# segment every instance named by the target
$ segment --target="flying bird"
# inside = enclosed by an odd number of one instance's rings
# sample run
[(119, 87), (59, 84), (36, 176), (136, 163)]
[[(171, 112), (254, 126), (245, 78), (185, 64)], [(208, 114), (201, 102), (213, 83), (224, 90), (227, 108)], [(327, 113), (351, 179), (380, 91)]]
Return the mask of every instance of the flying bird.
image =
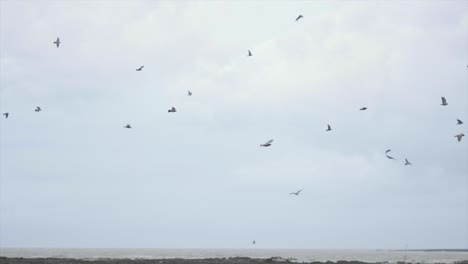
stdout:
[(142, 71), (142, 70), (144, 67), (144, 65), (136, 69), (136, 71)]
[(56, 46), (58, 49), (60, 44), (61, 43), (59, 37), (56, 38), (58, 39), (54, 42), (53, 42)]
[(454, 136), (455, 137), (456, 137), (459, 143), (461, 141), (463, 136), (466, 136), (462, 133)]
[(295, 20), (296, 20), (296, 22), (300, 20), (302, 17), (303, 19), (303, 15), (299, 15)]
[(35, 112), (39, 112), (42, 111), (41, 107), (37, 106), (36, 107)]
[(389, 148), (388, 151), (387, 149), (385, 153), (387, 158), (389, 159), (396, 160), (394, 157), (388, 155), (388, 154), (391, 150)]
[(266, 143), (259, 145), (262, 147), (267, 147), (271, 146), (271, 145), (273, 141), (273, 139), (270, 139), (272, 140), (268, 140)]
[(413, 165), (407, 160), (409, 159), (405, 158), (405, 165)]
[(360, 112), (361, 111), (367, 110), (367, 107), (364, 107), (360, 108)]
[(125, 126), (123, 127), (129, 129), (132, 128), (130, 124), (126, 124), (128, 125)]
[(248, 50), (248, 56), (252, 56), (252, 54), (250, 50)]
[(460, 125), (464, 123), (460, 120), (458, 119), (457, 119), (457, 125)]
[(255, 241), (254, 239), (252, 243), (255, 245), (256, 242)]
[(170, 113), (173, 112), (176, 112), (176, 108), (174, 107), (173, 107), (167, 111)]
[(188, 96), (192, 96), (192, 93), (189, 89), (188, 94)]
[(391, 151), (391, 149), (387, 149), (389, 150), (386, 150), (385, 154), (386, 154)]
[(445, 97), (441, 97), (442, 103), (441, 105), (444, 106), (448, 105), (447, 101), (446, 101)]
[(1, 114), (4, 115), (6, 119), (9, 117), (9, 113), (8, 112)]
[(327, 125), (328, 127), (326, 131), (331, 131), (332, 130), (330, 125), (329, 124)]
[(300, 194), (300, 192), (304, 189), (300, 189), (302, 190), (298, 190), (297, 192), (291, 192), (290, 195), (296, 195), (296, 196)]

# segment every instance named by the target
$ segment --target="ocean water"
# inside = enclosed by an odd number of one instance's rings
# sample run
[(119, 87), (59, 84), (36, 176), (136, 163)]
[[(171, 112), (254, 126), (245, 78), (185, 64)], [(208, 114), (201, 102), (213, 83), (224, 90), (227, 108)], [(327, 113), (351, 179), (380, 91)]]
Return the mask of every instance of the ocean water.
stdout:
[(125, 258), (134, 259), (141, 258), (146, 259), (179, 258), (191, 259), (198, 258), (222, 258), (235, 257), (268, 258), (273, 257), (290, 258), (298, 262), (307, 261), (332, 261), (345, 260), (350, 261), (354, 260), (366, 262), (381, 262), (396, 263), (404, 260), (406, 255), (406, 262), (419, 263), (452, 263), (464, 260), (468, 260), (468, 251), (461, 252), (447, 251), (405, 251), (383, 250), (346, 250), (284, 249), (100, 249), (49, 248), (45, 249), (35, 248), (0, 248), (0, 256), (9, 257), (40, 258), (45, 258), (49, 257), (62, 258), (94, 259), (103, 258)]

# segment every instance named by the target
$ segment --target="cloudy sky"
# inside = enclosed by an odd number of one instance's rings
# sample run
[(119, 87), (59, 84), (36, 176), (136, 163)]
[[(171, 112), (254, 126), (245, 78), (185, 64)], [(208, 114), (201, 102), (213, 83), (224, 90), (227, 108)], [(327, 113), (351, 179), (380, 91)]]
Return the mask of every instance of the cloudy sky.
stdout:
[[(0, 120), (0, 247), (145, 247), (184, 248), (248, 248), (254, 238), (261, 248), (405, 248), (468, 248), (468, 139), (457, 142), (453, 135), (468, 132), (466, 124), (456, 126), (456, 118), (468, 122), (468, 1), (179, 1), (2, 1), (0, 5), (0, 110), (11, 115)], [(259, 148), (268, 139), (275, 139), (271, 148)], [(385, 149), (391, 149), (396, 161), (385, 158)], [(58, 36), (63, 41), (59, 49), (52, 43)], [(447, 97), (448, 107), (441, 106), (440, 96)], [(304, 189), (300, 196), (287, 195), (299, 189)], [(173, 105), (179, 112), (172, 114), (166, 112)], [(414, 166), (403, 166), (406, 157)], [(34, 112), (35, 106), (42, 106), (43, 112)], [(300, 13), (305, 17), (298, 22), (294, 20)], [(328, 123), (334, 131), (324, 132)], [(143, 72), (134, 70), (144, 64)], [(123, 129), (128, 122), (133, 129)], [(254, 55), (247, 58), (249, 48)]]

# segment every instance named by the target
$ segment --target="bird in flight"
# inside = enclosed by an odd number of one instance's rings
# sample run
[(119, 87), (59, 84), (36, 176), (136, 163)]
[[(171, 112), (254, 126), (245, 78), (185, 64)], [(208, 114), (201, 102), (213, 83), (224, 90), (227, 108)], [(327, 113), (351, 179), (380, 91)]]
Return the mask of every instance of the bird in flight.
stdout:
[(176, 112), (176, 108), (174, 107), (173, 107), (167, 111), (170, 113), (173, 112)]
[(132, 128), (130, 124), (126, 124), (128, 125), (125, 126), (123, 127), (129, 129)]
[(252, 244), (256, 245), (254, 244), (256, 243), (254, 239), (252, 243)]
[(136, 71), (142, 71), (142, 70), (144, 67), (144, 65), (136, 69)]
[(389, 148), (388, 151), (387, 149), (385, 153), (387, 158), (389, 159), (396, 160), (394, 157), (388, 155), (388, 154), (391, 150)]
[(367, 110), (367, 107), (364, 107), (360, 108), (360, 112), (361, 111)]
[(37, 106), (36, 107), (35, 112), (39, 112), (42, 111), (41, 107)]
[(250, 50), (248, 50), (248, 55), (249, 57), (253, 55), (252, 54)]
[(300, 20), (302, 17), (303, 19), (303, 15), (299, 15), (295, 20), (296, 20), (296, 22)]
[(9, 113), (8, 112), (1, 114), (4, 115), (6, 119), (9, 117)]
[(188, 94), (188, 96), (192, 96), (192, 93), (189, 89)]
[(272, 140), (268, 140), (266, 143), (259, 145), (262, 147), (267, 147), (271, 146), (271, 145), (273, 141), (273, 139), (270, 139)]
[(457, 119), (457, 125), (460, 125), (464, 123), (459, 119)]
[(442, 103), (441, 105), (444, 106), (448, 105), (447, 101), (446, 101), (445, 97), (441, 97)]
[(332, 130), (330, 125), (329, 124), (327, 125), (328, 127), (326, 131), (331, 131)]
[(59, 37), (56, 38), (58, 39), (54, 42), (53, 42), (56, 46), (58, 49), (60, 44), (61, 43)]
[(405, 158), (405, 165), (411, 165), (413, 164), (409, 162), (407, 158)]
[(455, 137), (456, 137), (459, 143), (461, 141), (463, 136), (466, 136), (462, 133), (454, 136)]
[(300, 192), (304, 189), (300, 189), (302, 190), (299, 190), (295, 192), (291, 192), (290, 195), (296, 195), (296, 196), (300, 194)]

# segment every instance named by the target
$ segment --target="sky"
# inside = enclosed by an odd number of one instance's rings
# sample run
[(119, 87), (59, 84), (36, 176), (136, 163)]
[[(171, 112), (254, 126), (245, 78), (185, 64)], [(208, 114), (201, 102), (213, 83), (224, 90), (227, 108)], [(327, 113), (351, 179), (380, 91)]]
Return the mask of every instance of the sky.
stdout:
[[(254, 239), (258, 248), (344, 248), (377, 249), (412, 248), (468, 248), (468, 137), (458, 143), (454, 135), (468, 132), (468, 1), (124, 1), (22, 1), (0, 0), (0, 111), (10, 113), (9, 119), (0, 119), (0, 247), (251, 248)], [(270, 139), (275, 139), (271, 147), (263, 148), (259, 145)], [(395, 161), (385, 158), (386, 149), (390, 149)], [(448, 106), (441, 106), (441, 96), (447, 97)], [(53, 43), (58, 36), (62, 43), (58, 49)], [(176, 113), (166, 112), (172, 105), (178, 109)], [(303, 188), (299, 196), (288, 194)], [(414, 165), (405, 167), (405, 157)], [(333, 131), (325, 132), (328, 123)], [(144, 64), (142, 72), (134, 70)], [(305, 17), (296, 22), (299, 13)], [(43, 111), (33, 112), (38, 105)], [(460, 118), (465, 124), (455, 125)]]

